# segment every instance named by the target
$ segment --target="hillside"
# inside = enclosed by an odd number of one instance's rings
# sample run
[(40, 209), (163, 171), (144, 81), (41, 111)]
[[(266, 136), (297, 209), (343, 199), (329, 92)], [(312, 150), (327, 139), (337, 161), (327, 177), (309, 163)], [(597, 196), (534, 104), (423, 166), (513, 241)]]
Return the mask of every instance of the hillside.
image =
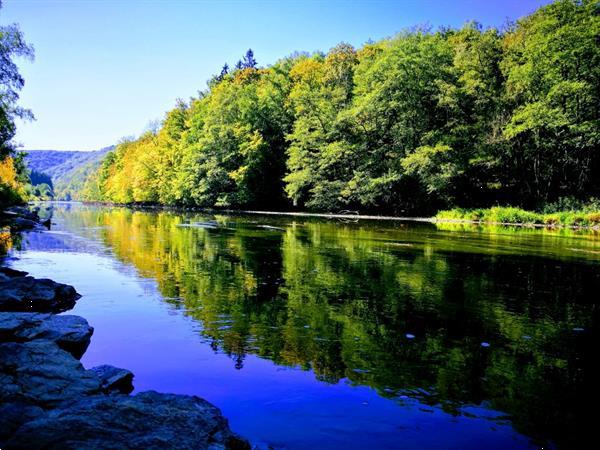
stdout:
[(54, 198), (57, 200), (75, 200), (79, 199), (79, 192), (86, 178), (100, 167), (101, 162), (106, 153), (113, 149), (113, 146), (94, 151), (68, 151), (46, 150), (31, 150), (26, 152), (25, 160), (30, 170), (47, 175), (51, 178), (54, 192)]

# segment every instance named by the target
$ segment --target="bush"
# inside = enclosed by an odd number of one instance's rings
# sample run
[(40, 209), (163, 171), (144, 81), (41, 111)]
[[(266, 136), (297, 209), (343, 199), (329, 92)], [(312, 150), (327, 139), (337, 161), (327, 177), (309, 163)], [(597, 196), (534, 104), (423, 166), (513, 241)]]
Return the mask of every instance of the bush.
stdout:
[(584, 210), (578, 211), (573, 211), (569, 210), (543, 214), (512, 207), (495, 207), (487, 209), (463, 209), (459, 208), (451, 210), (441, 211), (434, 218), (443, 221), (463, 221), (504, 224), (512, 224), (535, 225), (541, 224), (549, 226), (570, 226), (574, 227), (595, 226), (600, 225), (600, 207), (595, 210), (589, 210), (594, 204), (590, 202)]
[(573, 197), (560, 197), (557, 201), (545, 204), (541, 209), (541, 212), (545, 214), (549, 214), (561, 212), (585, 212), (587, 213), (600, 211), (600, 199), (593, 197), (586, 201), (581, 200)]
[(539, 214), (512, 207), (495, 207), (488, 210), (488, 211), (484, 216), (484, 221), (489, 222), (513, 224), (515, 223), (524, 224), (538, 224), (543, 222), (543, 218)]
[(594, 226), (600, 225), (600, 212), (592, 212), (594, 213), (589, 213), (587, 216), (588, 221), (590, 225), (596, 225)]

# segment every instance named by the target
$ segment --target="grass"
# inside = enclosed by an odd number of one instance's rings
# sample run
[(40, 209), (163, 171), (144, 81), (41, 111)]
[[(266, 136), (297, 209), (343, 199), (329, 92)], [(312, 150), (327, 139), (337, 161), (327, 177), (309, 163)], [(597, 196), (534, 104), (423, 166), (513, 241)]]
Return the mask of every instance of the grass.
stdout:
[(441, 211), (434, 218), (440, 221), (463, 221), (485, 223), (531, 225), (557, 226), (580, 227), (595, 227), (600, 226), (600, 211), (566, 211), (550, 213), (539, 213), (525, 210), (513, 207), (494, 207), (485, 209), (466, 209), (456, 208), (451, 210)]

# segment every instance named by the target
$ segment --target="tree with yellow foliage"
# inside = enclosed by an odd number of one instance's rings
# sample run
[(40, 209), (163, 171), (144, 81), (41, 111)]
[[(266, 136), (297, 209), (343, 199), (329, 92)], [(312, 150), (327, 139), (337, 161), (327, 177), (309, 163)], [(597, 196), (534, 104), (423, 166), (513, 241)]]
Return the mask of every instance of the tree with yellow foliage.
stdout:
[[(33, 118), (31, 112), (17, 105), (19, 97), (19, 91), (24, 87), (24, 81), (13, 59), (15, 57), (33, 58), (33, 49), (25, 41), (22, 33), (16, 24), (0, 26), (0, 205), (4, 205), (23, 201), (25, 197), (24, 184), (27, 177), (20, 157), (15, 156), (15, 150), (12, 140), (16, 131), (15, 118)], [(0, 1), (0, 9), (2, 5)]]

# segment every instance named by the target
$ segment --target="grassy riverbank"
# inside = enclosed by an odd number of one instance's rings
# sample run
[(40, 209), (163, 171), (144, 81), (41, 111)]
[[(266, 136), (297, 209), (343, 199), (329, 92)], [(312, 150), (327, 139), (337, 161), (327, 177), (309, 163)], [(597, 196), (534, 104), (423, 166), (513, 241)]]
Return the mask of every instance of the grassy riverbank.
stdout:
[(593, 227), (600, 226), (600, 210), (589, 210), (585, 209), (573, 211), (564, 211), (549, 213), (543, 213), (525, 210), (513, 207), (495, 207), (483, 209), (469, 209), (457, 208), (438, 212), (434, 220), (447, 221), (462, 221), (486, 223), (507, 224), (536, 225), (556, 226), (579, 227)]

